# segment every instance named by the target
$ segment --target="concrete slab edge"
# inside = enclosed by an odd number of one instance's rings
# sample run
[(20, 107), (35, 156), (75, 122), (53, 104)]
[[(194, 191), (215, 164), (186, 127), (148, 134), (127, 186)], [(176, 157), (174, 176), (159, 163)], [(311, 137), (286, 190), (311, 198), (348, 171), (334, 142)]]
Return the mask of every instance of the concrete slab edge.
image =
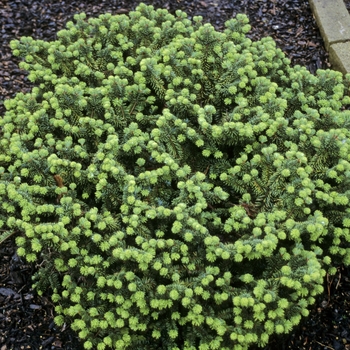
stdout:
[(309, 0), (310, 6), (314, 15), (324, 41), (325, 47), (329, 53), (330, 62), (333, 69), (340, 71), (344, 74), (350, 73), (350, 16), (343, 0)]

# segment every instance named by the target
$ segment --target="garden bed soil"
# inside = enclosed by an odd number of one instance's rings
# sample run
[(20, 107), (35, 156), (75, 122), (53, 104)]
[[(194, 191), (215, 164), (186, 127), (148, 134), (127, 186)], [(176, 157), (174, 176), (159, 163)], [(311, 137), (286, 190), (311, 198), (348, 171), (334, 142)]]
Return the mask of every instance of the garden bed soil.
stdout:
[[(291, 60), (293, 65), (298, 64), (305, 66), (313, 73), (319, 68), (325, 69), (330, 67), (328, 57), (307, 0), (196, 0), (192, 1), (180, 0), (157, 0), (144, 2), (173, 12), (178, 9), (184, 10), (191, 17), (199, 14), (219, 30), (223, 29), (225, 21), (233, 17), (238, 13), (247, 13), (252, 27), (249, 37), (253, 40), (272, 35), (278, 45)], [(36, 267), (20, 260), (17, 255), (13, 236), (0, 243), (0, 350), (40, 349), (45, 350), (76, 350), (83, 349), (76, 336), (67, 325), (56, 327), (53, 321), (54, 307), (50, 300), (50, 294), (39, 297), (31, 287), (31, 279)], [(123, 1), (112, 0), (86, 1), (70, 0), (63, 1), (43, 0), (0, 0), (0, 116), (6, 111), (1, 101), (15, 96), (17, 92), (28, 92), (32, 87), (25, 72), (18, 68), (19, 59), (11, 55), (9, 44), (12, 39), (28, 36), (44, 40), (55, 40), (57, 31), (63, 28), (66, 22), (72, 20), (74, 13), (85, 12), (89, 18), (107, 12), (114, 14), (126, 13), (135, 8), (140, 1), (129, 0)], [(318, 299), (309, 316), (291, 334), (284, 337), (273, 338), (265, 350), (286, 349), (311, 350), (332, 349), (337, 350), (350, 349), (350, 269), (339, 265), (337, 274), (325, 281), (325, 291)], [(349, 9), (350, 1), (345, 0)]]

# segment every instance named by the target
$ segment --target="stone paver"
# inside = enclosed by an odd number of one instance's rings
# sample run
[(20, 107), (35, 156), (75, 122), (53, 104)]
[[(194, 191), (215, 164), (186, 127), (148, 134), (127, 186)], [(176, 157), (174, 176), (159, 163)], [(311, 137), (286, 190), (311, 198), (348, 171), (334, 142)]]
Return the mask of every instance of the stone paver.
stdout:
[(330, 45), (329, 51), (332, 67), (334, 69), (343, 72), (344, 74), (349, 73), (350, 73), (350, 42), (345, 42), (343, 43), (337, 43)]
[(350, 16), (344, 3), (343, 0), (309, 0), (310, 5), (315, 17), (322, 36), (325, 43), (325, 46), (330, 55), (330, 63), (332, 64), (332, 68), (340, 71), (345, 74), (350, 72)]

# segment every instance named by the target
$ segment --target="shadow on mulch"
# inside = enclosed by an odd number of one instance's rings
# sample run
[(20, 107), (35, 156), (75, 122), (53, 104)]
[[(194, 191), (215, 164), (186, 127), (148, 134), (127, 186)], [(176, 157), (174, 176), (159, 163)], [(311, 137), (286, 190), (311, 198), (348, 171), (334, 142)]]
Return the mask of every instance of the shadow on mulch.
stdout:
[[(170, 1), (162, 0), (146, 1), (144, 3), (168, 9), (172, 13), (178, 9), (184, 10), (191, 17), (199, 14), (219, 30), (223, 28), (224, 22), (239, 13), (246, 13), (250, 19), (252, 27), (249, 37), (254, 41), (266, 36), (272, 36), (278, 45), (294, 63), (305, 66), (313, 73), (319, 68), (329, 68), (328, 55), (323, 46), (323, 42), (313, 17), (307, 0), (176, 0)], [(79, 350), (83, 348), (67, 324), (64, 328), (57, 328), (53, 322), (54, 307), (50, 301), (50, 295), (39, 297), (31, 288), (31, 280), (35, 267), (22, 262), (15, 253), (14, 236), (0, 244), (0, 350), (40, 349), (45, 350)], [(22, 36), (29, 36), (47, 41), (55, 40), (57, 31), (63, 28), (66, 22), (72, 19), (75, 13), (84, 12), (90, 17), (95, 17), (104, 12), (125, 13), (135, 8), (141, 1), (133, 0), (120, 1), (116, 0), (55, 1), (51, 0), (0, 0), (0, 115), (6, 113), (1, 101), (15, 96), (17, 92), (29, 92), (33, 85), (27, 80), (27, 73), (18, 68), (19, 59), (11, 54), (9, 42)], [(310, 315), (292, 334), (282, 338), (271, 339), (270, 343), (264, 350), (289, 349), (321, 350), (326, 349), (342, 350), (350, 348), (350, 270), (341, 266), (333, 280), (325, 281), (325, 294), (320, 297)]]

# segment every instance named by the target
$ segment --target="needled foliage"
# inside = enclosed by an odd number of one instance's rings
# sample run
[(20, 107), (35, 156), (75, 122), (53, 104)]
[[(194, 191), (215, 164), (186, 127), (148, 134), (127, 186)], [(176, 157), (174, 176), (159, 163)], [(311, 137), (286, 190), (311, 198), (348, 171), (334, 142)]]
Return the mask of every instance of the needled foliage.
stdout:
[(336, 263), (350, 264), (350, 196), (349, 131), (350, 113), (343, 107), (349, 103), (349, 78), (333, 71), (318, 71), (316, 77), (300, 66), (292, 67), (270, 37), (254, 43), (244, 35), (249, 31), (248, 17), (241, 15), (227, 22), (225, 32), (218, 32), (199, 17), (188, 20), (185, 12), (177, 11), (175, 16), (142, 4), (127, 16), (106, 14), (86, 21), (82, 13), (57, 34), (57, 41), (47, 42), (26, 37), (11, 43), (14, 54), (25, 59), (20, 66), (29, 71), (29, 78), (37, 87), (4, 103), (8, 111), (0, 120), (1, 133), (0, 150), (0, 224), (7, 234), (18, 232), (18, 254), (39, 266), (33, 283), (39, 292), (51, 287), (57, 314), (55, 321), (58, 326), (69, 321), (87, 349), (237, 350), (248, 349), (251, 344), (267, 345), (270, 335), (290, 332), (322, 291), (323, 278), (327, 272), (334, 273)]

